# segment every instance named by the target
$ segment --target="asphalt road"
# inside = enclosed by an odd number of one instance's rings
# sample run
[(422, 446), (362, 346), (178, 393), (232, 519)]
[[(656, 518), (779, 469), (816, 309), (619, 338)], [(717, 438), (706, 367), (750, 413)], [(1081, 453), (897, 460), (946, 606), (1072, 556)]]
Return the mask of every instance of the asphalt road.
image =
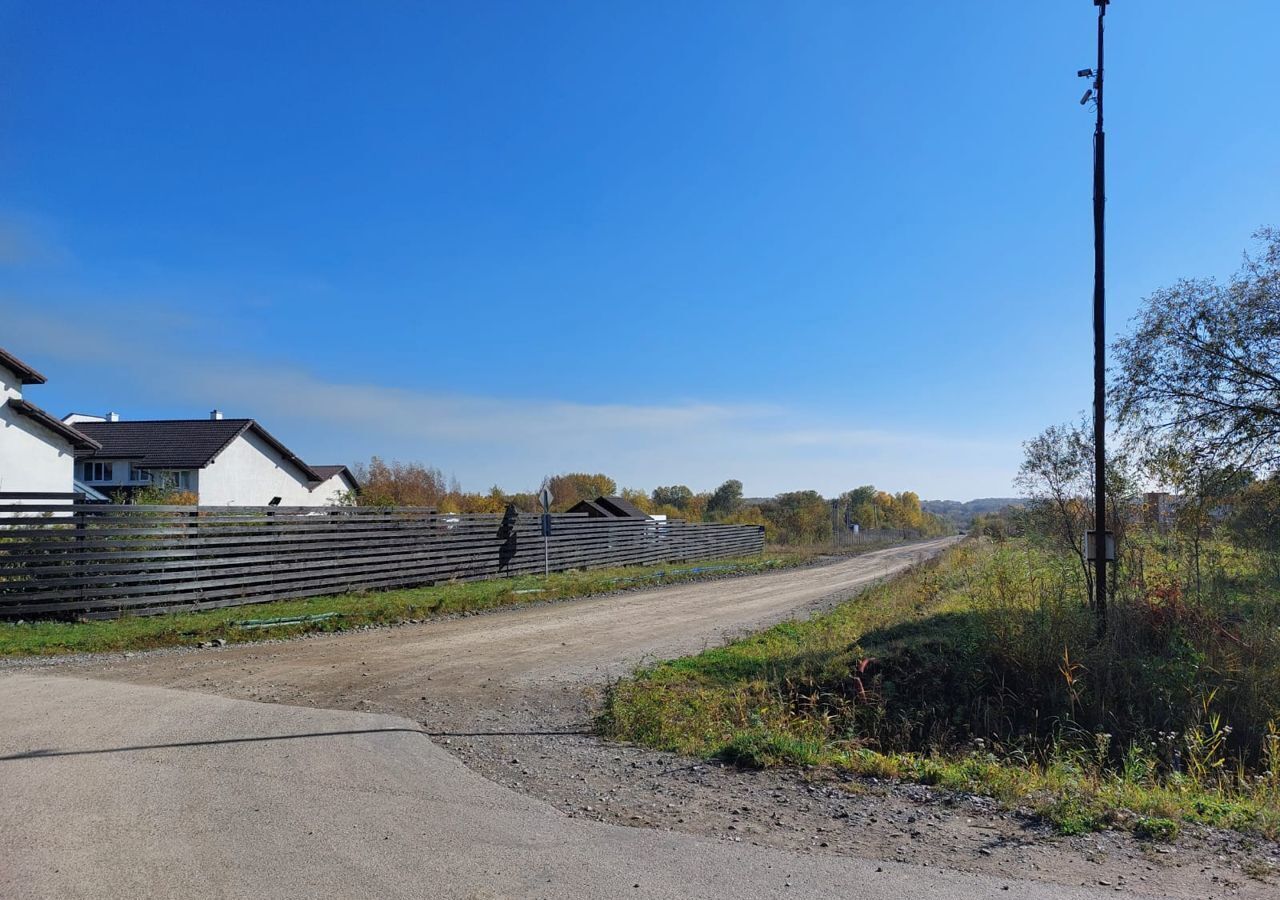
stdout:
[(583, 822), (476, 775), (422, 734), (416, 723), (399, 717), (258, 703), (141, 685), (12, 672), (0, 677), (0, 896), (7, 898), (257, 898), (265, 897), (416, 898), (705, 898), (1019, 898), (1068, 900), (1117, 894), (857, 859), (796, 854), (660, 831)]

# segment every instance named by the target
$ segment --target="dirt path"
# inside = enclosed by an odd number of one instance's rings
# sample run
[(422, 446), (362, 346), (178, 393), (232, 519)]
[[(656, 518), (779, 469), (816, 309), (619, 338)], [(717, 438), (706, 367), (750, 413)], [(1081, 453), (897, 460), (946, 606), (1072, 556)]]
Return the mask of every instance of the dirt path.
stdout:
[(648, 590), (365, 632), (202, 651), (170, 651), (65, 662), (55, 667), (63, 673), (292, 705), (395, 714), (420, 722), (439, 744), (489, 780), (552, 804), (570, 817), (679, 831), (814, 855), (834, 854), (999, 876), (1018, 874), (1061, 885), (1111, 886), (1128, 893), (1172, 897), (1267, 896), (1276, 886), (1243, 875), (1246, 864), (1256, 873), (1275, 846), (1246, 846), (1236, 835), (1198, 831), (1174, 847), (1146, 847), (1121, 834), (1107, 833), (1067, 840), (1054, 838), (1025, 817), (1000, 811), (979, 798), (936, 794), (927, 788), (813, 778), (805, 773), (750, 773), (600, 741), (587, 732), (602, 686), (645, 660), (680, 656), (781, 620), (827, 608), (877, 581), (941, 551), (952, 539), (941, 539), (804, 569)]
[(127, 658), (117, 654), (70, 663), (65, 667), (98, 677), (275, 702), (406, 715), (443, 730), (468, 731), (505, 721), (527, 705), (539, 709), (546, 725), (560, 727), (584, 721), (596, 687), (628, 673), (644, 660), (682, 656), (739, 634), (846, 599), (868, 585), (938, 553), (955, 539), (946, 538), (873, 552), (822, 566), (503, 610), (487, 615), (435, 620), (422, 624), (264, 644), (244, 644), (217, 650), (141, 653)]

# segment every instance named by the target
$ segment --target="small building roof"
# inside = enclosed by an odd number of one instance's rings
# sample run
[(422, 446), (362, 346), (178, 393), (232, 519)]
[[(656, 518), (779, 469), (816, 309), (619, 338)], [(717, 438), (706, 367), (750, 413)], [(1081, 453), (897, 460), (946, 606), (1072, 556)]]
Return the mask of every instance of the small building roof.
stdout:
[(251, 430), (298, 468), (309, 481), (322, 481), (320, 475), (252, 419), (193, 419), (189, 420), (153, 420), (82, 422), (76, 427), (99, 444), (97, 448), (76, 453), (81, 458), (137, 460), (144, 468), (205, 468), (238, 437)]
[(648, 518), (648, 514), (643, 511), (627, 500), (619, 496), (597, 497), (595, 503), (603, 507), (617, 517), (624, 518)]
[(15, 373), (19, 377), (21, 384), (44, 384), (47, 379), (40, 373), (0, 347), (0, 365)]
[(358, 481), (348, 467), (344, 465), (312, 465), (311, 468), (319, 477), (317, 483), (326, 481), (340, 474), (344, 473), (358, 491), (360, 486)]
[(612, 513), (592, 501), (586, 500), (582, 500), (567, 510), (568, 513), (579, 514), (585, 514), (593, 518), (606, 518), (613, 517)]
[(100, 444), (96, 440), (77, 429), (64, 423), (46, 411), (25, 400), (13, 398), (9, 400), (7, 406), (15, 412), (37, 423), (46, 429), (69, 441), (76, 451), (90, 453), (99, 448)]
[(593, 501), (583, 500), (567, 511), (571, 513), (584, 513), (597, 518), (605, 517), (612, 518), (648, 518), (648, 515), (633, 504), (621, 497), (615, 496), (606, 497), (602, 495)]

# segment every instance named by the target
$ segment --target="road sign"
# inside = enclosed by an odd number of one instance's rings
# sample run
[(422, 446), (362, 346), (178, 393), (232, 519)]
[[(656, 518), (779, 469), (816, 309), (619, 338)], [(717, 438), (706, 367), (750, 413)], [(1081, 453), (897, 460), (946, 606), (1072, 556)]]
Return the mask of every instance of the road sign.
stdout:
[(555, 499), (548, 486), (543, 486), (539, 494), (539, 500), (543, 508), (543, 512), (549, 512), (551, 505)]

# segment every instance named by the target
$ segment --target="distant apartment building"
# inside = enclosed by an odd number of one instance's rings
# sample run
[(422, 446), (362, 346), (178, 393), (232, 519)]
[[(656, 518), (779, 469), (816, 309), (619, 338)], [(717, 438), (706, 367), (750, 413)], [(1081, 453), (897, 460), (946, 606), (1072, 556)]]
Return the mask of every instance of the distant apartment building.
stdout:
[(1143, 520), (1148, 525), (1156, 527), (1162, 531), (1167, 530), (1173, 526), (1180, 505), (1178, 496), (1167, 492), (1148, 492), (1144, 495), (1143, 512)]

